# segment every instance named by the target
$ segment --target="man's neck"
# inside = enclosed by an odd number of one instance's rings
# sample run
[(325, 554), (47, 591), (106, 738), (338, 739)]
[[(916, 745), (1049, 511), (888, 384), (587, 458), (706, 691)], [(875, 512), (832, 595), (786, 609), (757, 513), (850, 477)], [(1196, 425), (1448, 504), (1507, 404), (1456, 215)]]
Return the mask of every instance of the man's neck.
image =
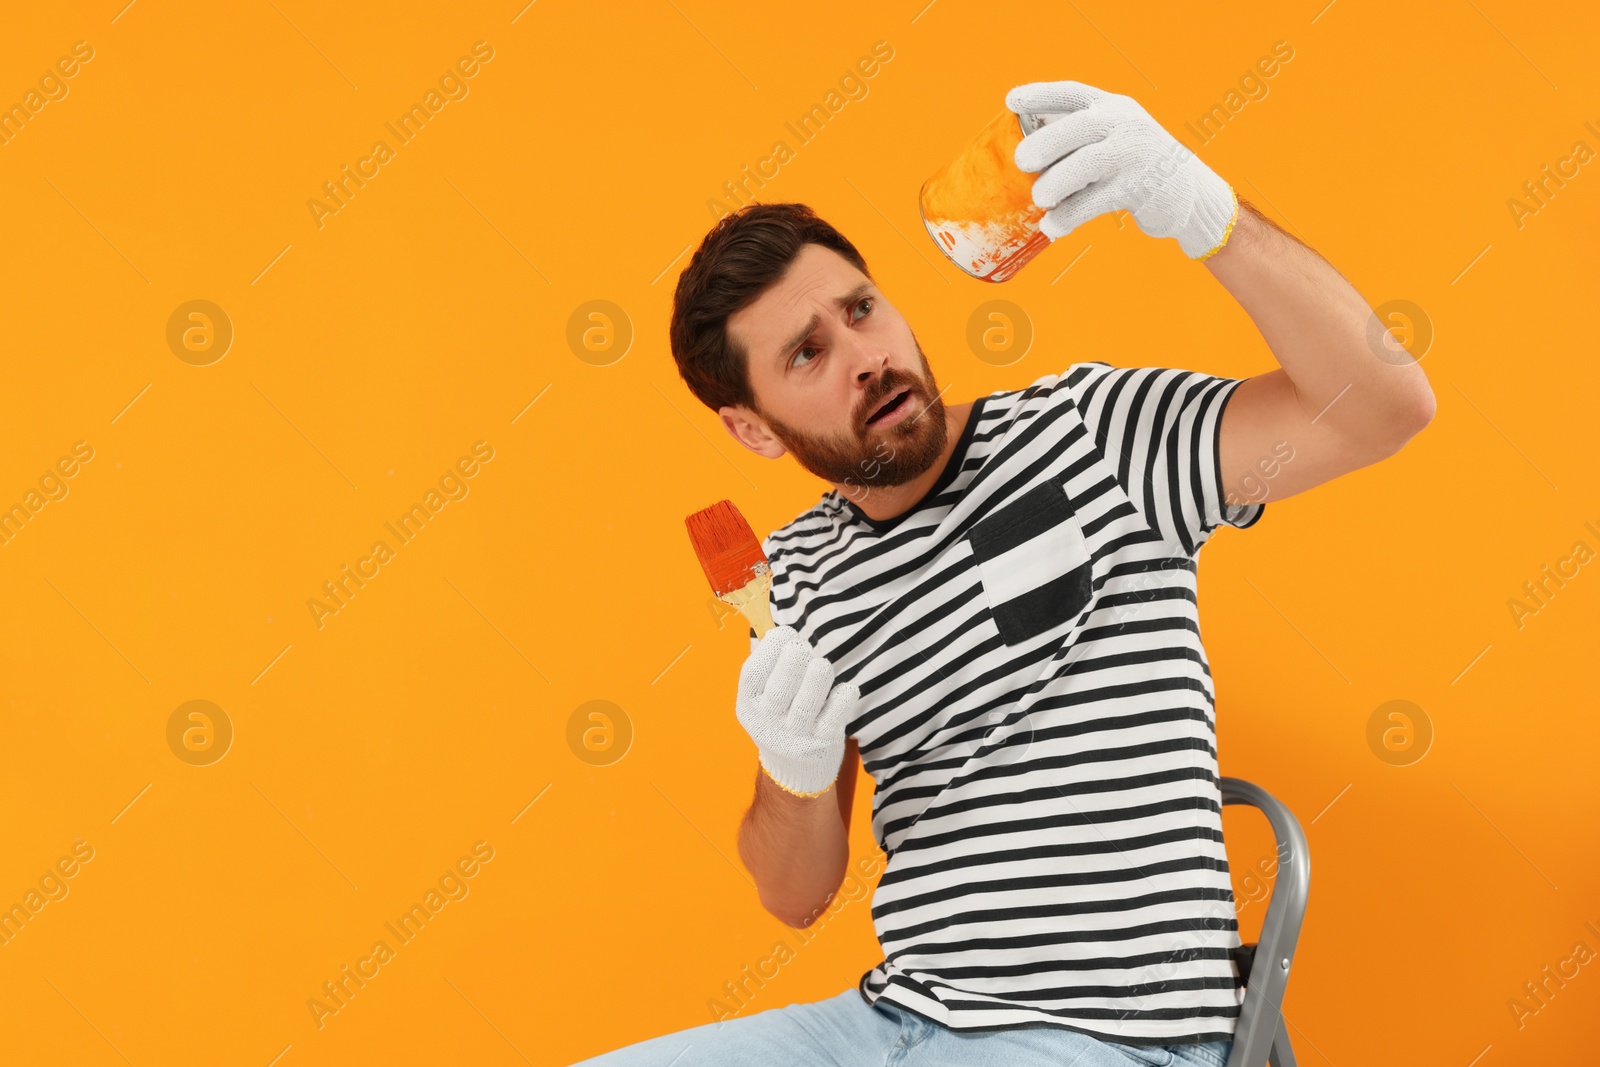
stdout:
[(957, 406), (945, 405), (946, 439), (944, 447), (929, 468), (916, 478), (902, 485), (889, 487), (873, 487), (868, 481), (866, 494), (857, 496), (859, 486), (834, 483), (836, 489), (874, 521), (885, 521), (903, 514), (921, 500), (942, 475), (962, 436), (974, 403), (969, 401)]

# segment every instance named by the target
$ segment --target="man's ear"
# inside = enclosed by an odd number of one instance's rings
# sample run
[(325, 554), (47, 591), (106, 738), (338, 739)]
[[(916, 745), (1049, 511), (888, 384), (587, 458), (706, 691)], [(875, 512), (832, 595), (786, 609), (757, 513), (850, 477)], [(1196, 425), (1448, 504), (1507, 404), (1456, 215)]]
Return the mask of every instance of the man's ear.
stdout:
[(772, 433), (760, 416), (742, 404), (721, 407), (718, 412), (720, 420), (731, 436), (751, 451), (768, 458), (776, 459), (786, 454), (786, 449)]

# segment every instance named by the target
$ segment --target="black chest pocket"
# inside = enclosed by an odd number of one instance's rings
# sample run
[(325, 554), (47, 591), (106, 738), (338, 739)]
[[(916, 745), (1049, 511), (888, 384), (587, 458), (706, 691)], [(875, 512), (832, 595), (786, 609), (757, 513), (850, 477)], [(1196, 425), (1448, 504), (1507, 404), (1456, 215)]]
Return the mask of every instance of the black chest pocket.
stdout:
[(975, 524), (966, 536), (971, 544), (975, 566), (1003, 642), (1013, 646), (1077, 618), (1092, 596), (1092, 560), (1081, 526), (1062, 485), (1049, 480), (1035, 486)]

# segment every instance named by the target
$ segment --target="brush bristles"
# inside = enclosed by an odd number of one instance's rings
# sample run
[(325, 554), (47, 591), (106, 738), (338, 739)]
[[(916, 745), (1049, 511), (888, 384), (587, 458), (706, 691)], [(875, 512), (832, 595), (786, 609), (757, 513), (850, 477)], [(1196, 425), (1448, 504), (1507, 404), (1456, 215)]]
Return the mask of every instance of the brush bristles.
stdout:
[(724, 500), (687, 517), (685, 521), (694, 550), (714, 594), (719, 596), (745, 587), (758, 573), (758, 567), (767, 562), (759, 540), (746, 520), (730, 500)]

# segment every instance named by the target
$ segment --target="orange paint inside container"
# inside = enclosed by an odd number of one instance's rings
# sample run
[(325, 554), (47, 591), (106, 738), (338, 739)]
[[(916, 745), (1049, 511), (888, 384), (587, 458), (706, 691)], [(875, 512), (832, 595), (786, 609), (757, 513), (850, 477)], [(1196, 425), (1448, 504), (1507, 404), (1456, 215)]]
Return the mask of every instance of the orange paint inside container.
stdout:
[(1007, 110), (993, 118), (959, 156), (936, 173), (923, 187), (922, 208), (931, 217), (969, 221), (995, 220), (1032, 213), (1038, 219), (1045, 213), (1032, 203), (1031, 188), (1036, 176), (1020, 171), (1015, 165), (1014, 154), (1023, 137), (1017, 115)]
[(920, 203), (923, 222), (942, 252), (966, 272), (985, 281), (1003, 281), (1050, 243), (1037, 227), (1045, 212), (1033, 203), (1031, 191), (1036, 176), (1017, 169), (1013, 154), (1023, 135), (1018, 115), (1006, 109), (992, 119), (956, 158), (929, 178), (921, 190)]

